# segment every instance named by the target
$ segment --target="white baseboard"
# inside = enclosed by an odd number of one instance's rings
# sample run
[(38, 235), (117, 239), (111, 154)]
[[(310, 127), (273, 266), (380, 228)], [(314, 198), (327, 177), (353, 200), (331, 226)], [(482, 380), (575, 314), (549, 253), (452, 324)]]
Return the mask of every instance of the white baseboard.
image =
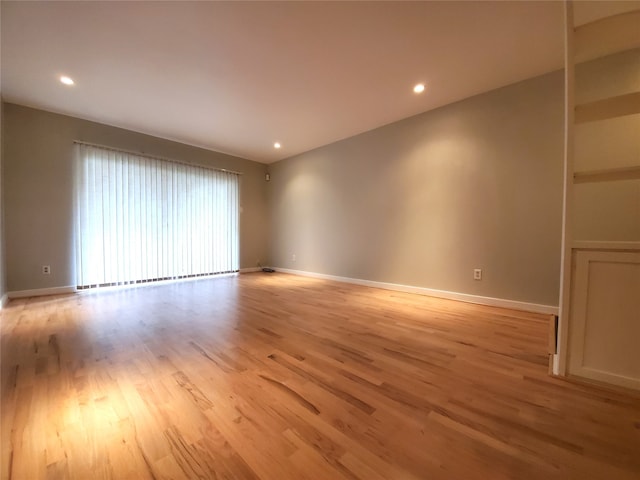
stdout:
[(560, 370), (559, 358), (559, 354), (553, 354), (552, 373), (557, 376), (564, 375), (564, 373), (561, 373)]
[(558, 307), (554, 306), (524, 302), (498, 298), (481, 296), (434, 289), (390, 283), (351, 278), (283, 268), (274, 267), (276, 271), (286, 273), (359, 285), (408, 293), (412, 293), (465, 302), (537, 313), (558, 315), (559, 311)]
[(27, 290), (8, 292), (7, 295), (9, 299), (42, 296), (63, 294), (72, 293), (76, 293), (77, 291), (75, 286), (65, 286), (63, 287), (57, 287), (37, 289)]
[[(305, 271), (282, 268), (274, 268), (280, 272), (347, 283), (408, 293), (412, 293), (478, 304), (519, 310), (537, 313), (558, 315), (559, 308), (555, 306), (545, 305), (511, 300), (491, 297), (487, 297), (420, 287), (397, 284), (323, 274)], [(62, 294), (78, 292), (74, 286), (57, 287), (9, 292), (2, 296), (0, 302), (1, 306), (5, 306), (9, 299)], [(261, 271), (259, 267), (242, 268), (239, 273), (247, 273)], [(152, 282), (144, 285), (152, 285)]]
[(8, 294), (6, 292), (0, 299), (0, 310), (4, 308), (7, 304), (9, 300)]
[(241, 274), (246, 273), (258, 272), (262, 270), (262, 268), (260, 267), (249, 267), (247, 268), (241, 268), (239, 271)]
[[(74, 286), (58, 287), (38, 289), (9, 292), (7, 294), (9, 299), (31, 297), (73, 293), (80, 293), (84, 294), (117, 290), (157, 286), (194, 281), (200, 281), (209, 279), (236, 276), (239, 272), (231, 272), (211, 275), (207, 276), (201, 276), (167, 280), (111, 286), (96, 288), (79, 290)], [(243, 270), (239, 271), (244, 274)]]

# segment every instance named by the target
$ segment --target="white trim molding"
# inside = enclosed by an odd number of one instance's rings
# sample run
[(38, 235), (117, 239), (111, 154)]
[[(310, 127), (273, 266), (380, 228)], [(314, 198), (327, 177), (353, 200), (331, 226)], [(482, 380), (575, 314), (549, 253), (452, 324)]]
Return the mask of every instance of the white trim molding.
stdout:
[(262, 268), (258, 267), (249, 267), (245, 268), (241, 268), (238, 272), (242, 274), (247, 273), (258, 272), (262, 270)]
[(7, 295), (9, 299), (32, 297), (54, 295), (73, 293), (76, 293), (77, 291), (75, 286), (65, 286), (63, 287), (58, 287), (46, 288), (27, 290), (8, 292)]
[(7, 293), (5, 293), (0, 299), (0, 310), (2, 310), (8, 304), (9, 298)]
[(636, 241), (574, 241), (571, 248), (575, 249), (604, 250), (640, 250), (640, 242)]
[(28, 290), (9, 292), (5, 295), (10, 299), (32, 297), (53, 295), (73, 293), (85, 294), (99, 292), (127, 289), (136, 288), (141, 288), (149, 286), (158, 286), (186, 282), (236, 276), (240, 273), (244, 273), (243, 270), (239, 271), (202, 276), (198, 276), (174, 279), (127, 284), (125, 285), (117, 285), (94, 288), (82, 289), (78, 290), (75, 286), (56, 287), (39, 289)]
[(279, 272), (322, 279), (354, 284), (376, 288), (417, 294), (483, 305), (525, 311), (534, 313), (558, 315), (559, 308), (554, 306), (490, 297), (481, 296), (414, 286), (405, 285), (344, 277), (305, 271), (274, 267), (275, 270)]

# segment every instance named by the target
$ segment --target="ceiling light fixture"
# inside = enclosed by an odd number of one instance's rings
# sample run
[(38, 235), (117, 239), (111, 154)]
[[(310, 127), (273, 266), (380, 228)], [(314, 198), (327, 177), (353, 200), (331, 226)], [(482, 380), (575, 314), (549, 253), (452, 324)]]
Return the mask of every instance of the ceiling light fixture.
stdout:
[(425, 85), (421, 83), (416, 85), (415, 85), (413, 89), (414, 93), (422, 93), (425, 89)]
[(60, 82), (66, 85), (74, 85), (74, 82), (70, 77), (66, 76), (61, 76), (60, 78)]
[(279, 149), (281, 148), (281, 144), (279, 142), (275, 142), (274, 144), (274, 148)]

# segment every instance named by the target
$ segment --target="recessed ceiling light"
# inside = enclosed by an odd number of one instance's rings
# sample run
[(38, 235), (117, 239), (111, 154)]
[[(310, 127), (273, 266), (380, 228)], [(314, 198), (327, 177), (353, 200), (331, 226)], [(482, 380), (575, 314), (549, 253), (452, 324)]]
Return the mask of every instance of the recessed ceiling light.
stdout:
[(74, 82), (70, 77), (66, 76), (61, 76), (60, 78), (60, 82), (66, 85), (74, 85)]
[(279, 149), (281, 148), (281, 144), (279, 142), (275, 142), (274, 144), (274, 148)]
[(422, 93), (425, 89), (425, 85), (421, 83), (416, 85), (415, 85), (413, 89), (414, 93)]

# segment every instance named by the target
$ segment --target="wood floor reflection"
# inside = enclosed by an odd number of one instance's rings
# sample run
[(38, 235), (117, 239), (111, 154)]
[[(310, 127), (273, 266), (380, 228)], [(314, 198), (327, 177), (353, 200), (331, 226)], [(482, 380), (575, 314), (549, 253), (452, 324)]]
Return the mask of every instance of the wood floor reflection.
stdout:
[(288, 275), (259, 273), (126, 290), (15, 300), (2, 312), (2, 479), (271, 479), (275, 480), (392, 479), (640, 479), (640, 397), (559, 380), (547, 376), (547, 320), (545, 316)]

